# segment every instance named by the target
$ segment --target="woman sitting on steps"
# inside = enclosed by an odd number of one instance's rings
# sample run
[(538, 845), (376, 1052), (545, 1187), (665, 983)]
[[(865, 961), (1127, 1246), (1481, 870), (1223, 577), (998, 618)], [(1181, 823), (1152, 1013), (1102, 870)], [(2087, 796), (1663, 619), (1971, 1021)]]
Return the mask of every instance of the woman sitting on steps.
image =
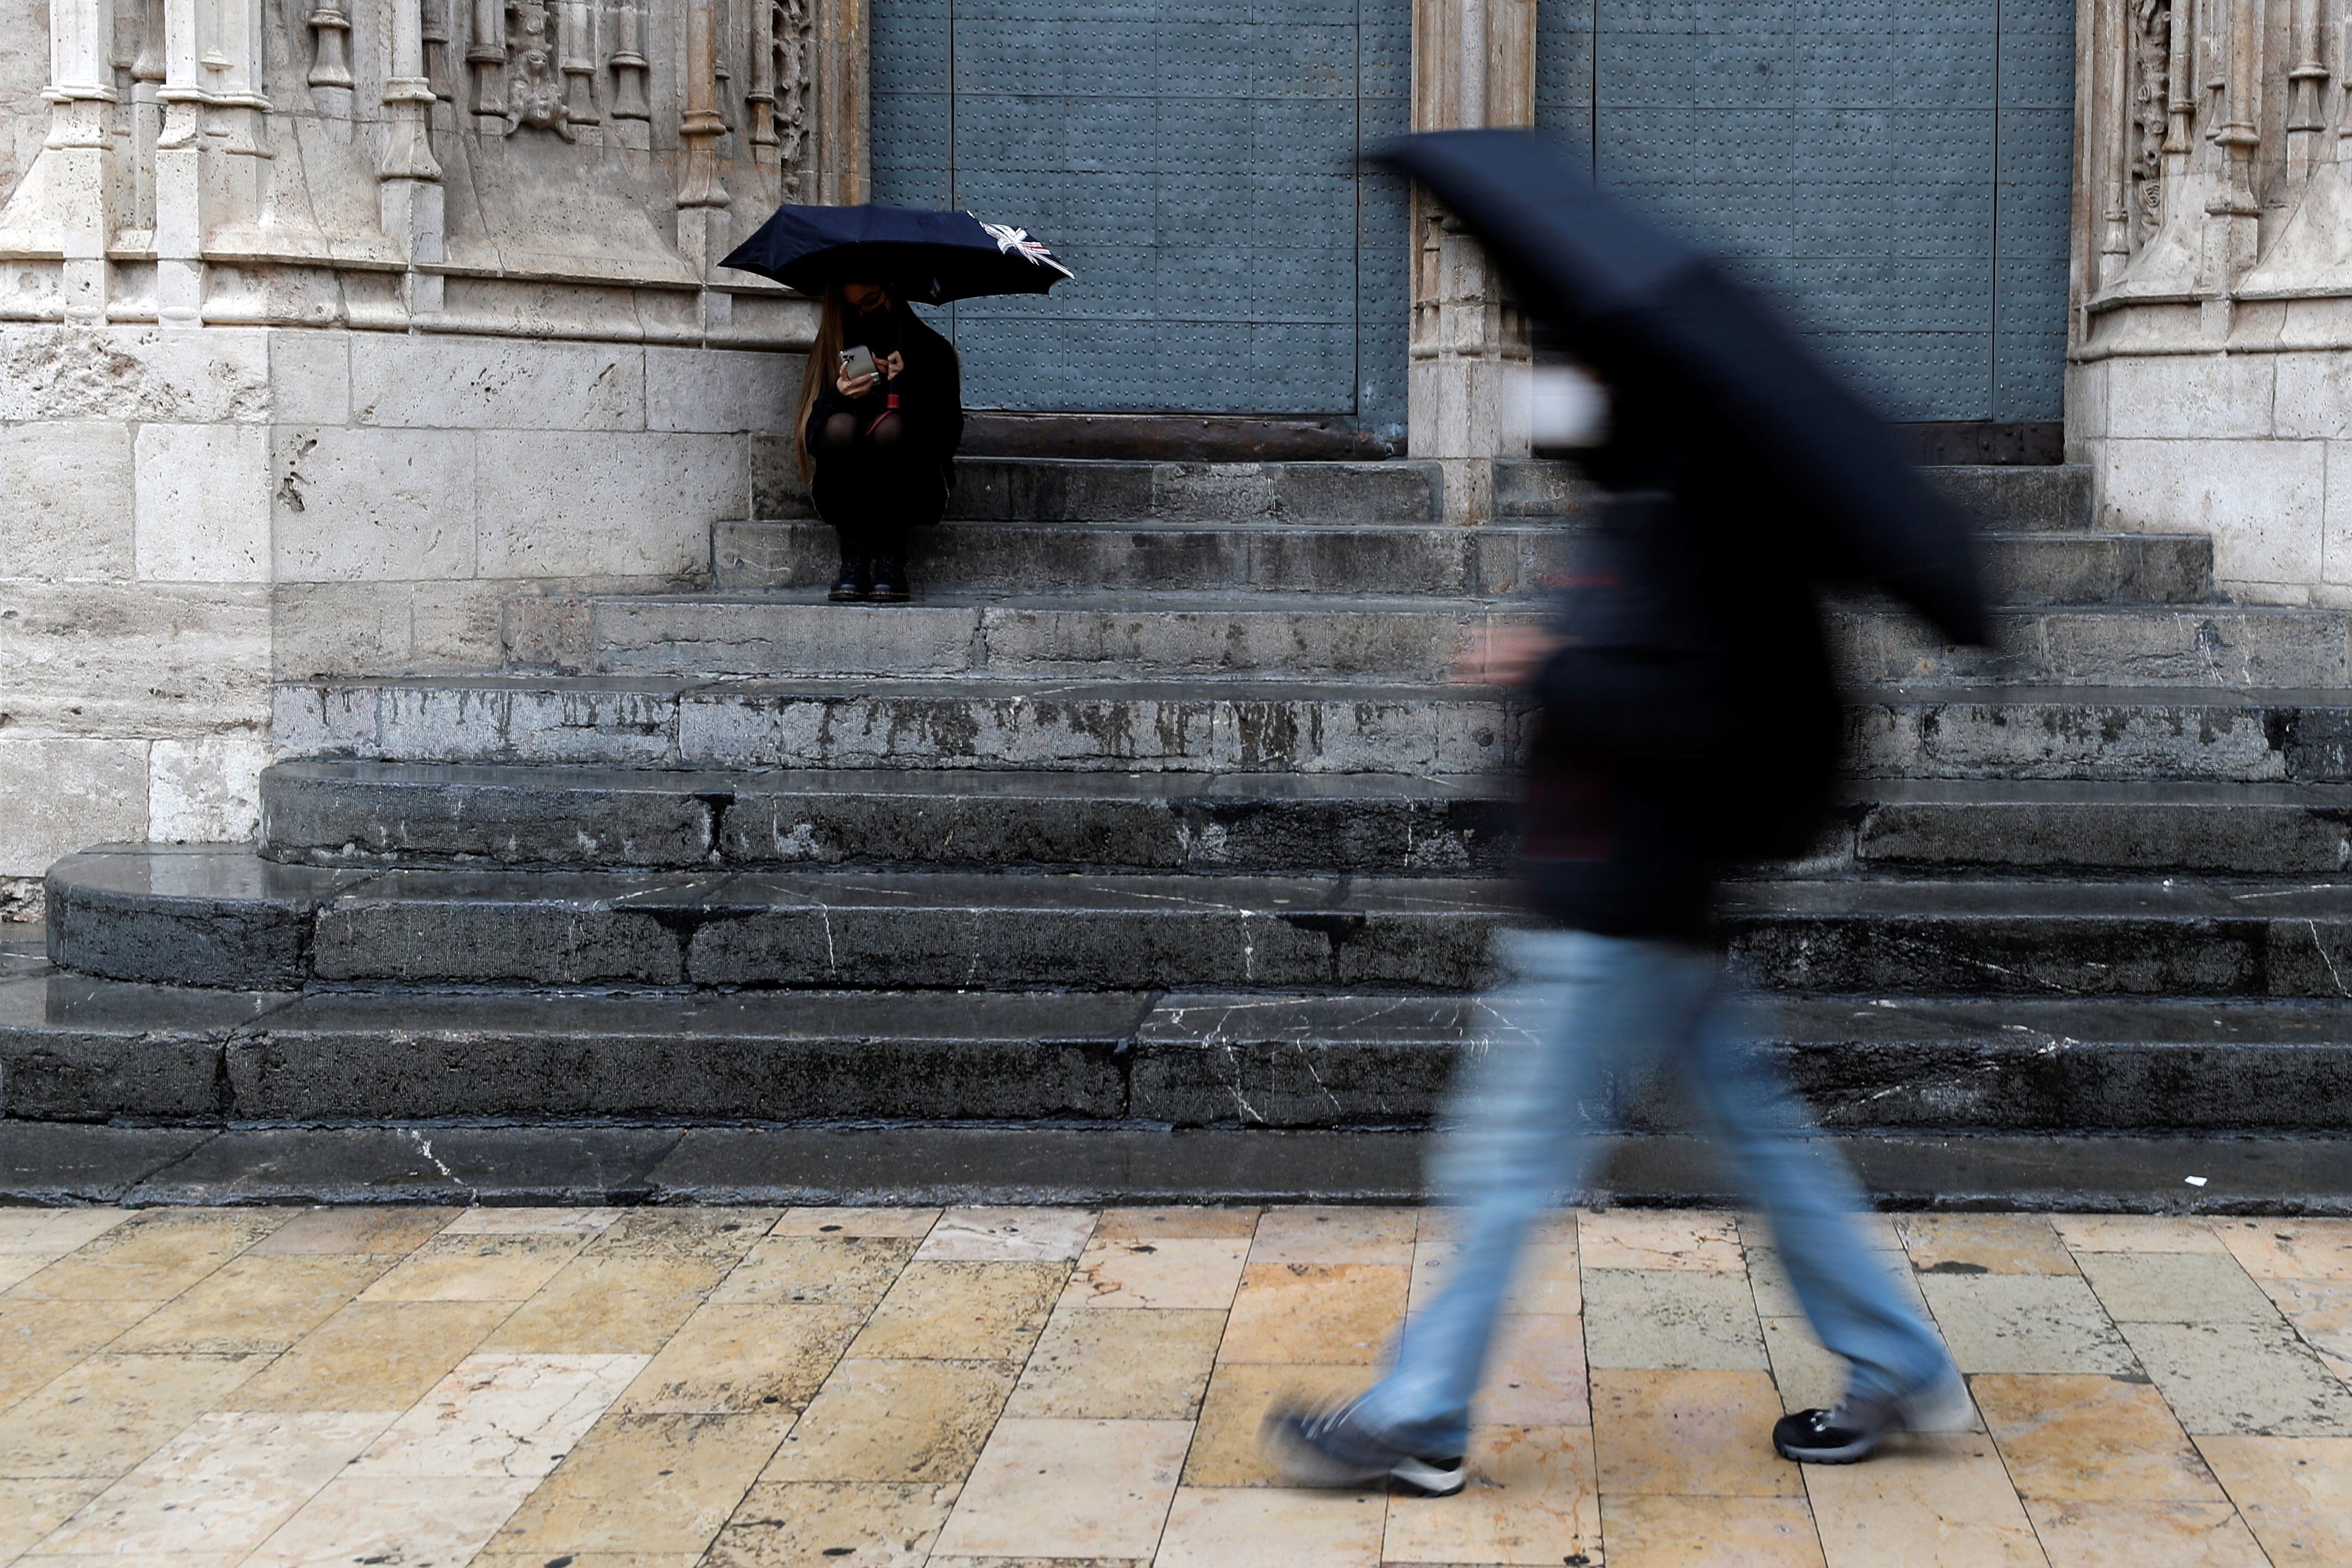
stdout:
[(952, 345), (877, 282), (836, 280), (825, 292), (818, 332), (804, 371), (797, 426), (801, 470), (817, 512), (838, 534), (841, 565), (829, 597), (835, 603), (903, 604), (910, 595), (904, 555), (910, 528), (937, 521), (944, 511), (962, 428), (959, 362)]

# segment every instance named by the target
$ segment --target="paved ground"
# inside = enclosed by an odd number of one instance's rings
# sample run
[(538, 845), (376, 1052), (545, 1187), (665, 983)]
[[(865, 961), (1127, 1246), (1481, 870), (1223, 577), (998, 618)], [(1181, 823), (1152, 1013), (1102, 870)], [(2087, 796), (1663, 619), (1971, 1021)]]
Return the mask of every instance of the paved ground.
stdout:
[(1356, 1386), (1400, 1314), (1444, 1277), (1443, 1215), (1411, 1210), (265, 1209), (0, 1212), (0, 1563), (62, 1568), (104, 1555), (161, 1568), (373, 1563), (526, 1568), (685, 1568), (690, 1564), (1525, 1564), (2218, 1568), (2352, 1565), (2352, 1221), (1906, 1215), (1873, 1227), (1884, 1258), (1916, 1282), (1969, 1373), (1984, 1430), (1912, 1445), (1864, 1468), (1801, 1470), (1772, 1457), (1765, 1433), (1779, 1411), (1830, 1396), (1836, 1373), (1809, 1339), (1760, 1233), (1727, 1214), (1630, 1210), (1561, 1218), (1538, 1249), (1507, 1329), (1466, 1494), (1435, 1501), (1268, 1489), (1253, 1433), (1270, 1394)]

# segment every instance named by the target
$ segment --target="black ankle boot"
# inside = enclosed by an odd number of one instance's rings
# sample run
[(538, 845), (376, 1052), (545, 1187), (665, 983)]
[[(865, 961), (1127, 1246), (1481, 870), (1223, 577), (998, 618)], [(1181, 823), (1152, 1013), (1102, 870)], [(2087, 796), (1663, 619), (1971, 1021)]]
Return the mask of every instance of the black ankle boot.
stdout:
[(870, 560), (866, 557), (844, 555), (835, 585), (828, 594), (829, 601), (835, 603), (866, 603), (872, 595), (873, 582)]
[(894, 554), (878, 554), (873, 558), (870, 594), (870, 602), (877, 604), (895, 604), (907, 602), (911, 597), (908, 575), (899, 558)]

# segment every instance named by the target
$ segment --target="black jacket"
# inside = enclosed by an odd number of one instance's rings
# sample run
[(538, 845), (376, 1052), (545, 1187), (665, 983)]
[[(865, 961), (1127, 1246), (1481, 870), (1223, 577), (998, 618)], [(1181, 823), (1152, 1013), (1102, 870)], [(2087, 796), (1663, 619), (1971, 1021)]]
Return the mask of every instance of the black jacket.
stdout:
[(1741, 488), (1742, 466), (1621, 438), (1588, 466), (1602, 482), (1622, 488), (1593, 528), (1591, 545), (1560, 597), (1559, 628), (1568, 639), (1536, 679), (1540, 709), (1522, 814), (1524, 868), (1534, 905), (1550, 921), (1608, 934), (1705, 940), (1711, 926), (1714, 884), (1730, 868), (1802, 854), (1821, 826), (1834, 794), (1843, 719), (1822, 635), (1810, 563), (1789, 556), (1769, 500)]
[(842, 395), (835, 374), (827, 376), (813, 405), (805, 437), (814, 447), (818, 428), (835, 413), (851, 412), (866, 425), (886, 411), (889, 396), (897, 396), (908, 446), (918, 459), (937, 463), (947, 479), (963, 427), (959, 362), (951, 344), (903, 304), (869, 314), (845, 311), (844, 348), (864, 344), (879, 359), (895, 351), (904, 353), (906, 371), (857, 400)]

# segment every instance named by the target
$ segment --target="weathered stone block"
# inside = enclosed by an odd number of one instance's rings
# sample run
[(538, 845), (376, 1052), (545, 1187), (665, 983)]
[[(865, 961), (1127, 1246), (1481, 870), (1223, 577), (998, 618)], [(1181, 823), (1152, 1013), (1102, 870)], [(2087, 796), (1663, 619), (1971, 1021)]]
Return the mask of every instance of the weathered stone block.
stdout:
[[(2109, 363), (2109, 437), (2119, 438), (2263, 438), (2275, 435), (2319, 433), (2273, 426), (2275, 369), (2284, 356), (2253, 353), (2221, 355), (2160, 355), (2116, 358)], [(2281, 414), (2292, 426), (2298, 417), (2281, 405)], [(2299, 381), (2289, 382), (2302, 394), (2309, 390)]]
[(110, 421), (43, 422), (0, 428), (0, 575), (28, 578), (130, 578), (133, 570), (133, 497), (131, 427)]
[(395, 675), (486, 669), (501, 663), (500, 603), (513, 585), (498, 580), (446, 579), (385, 583), (311, 583), (281, 584), (273, 594), (273, 664), (279, 679), (328, 676)]
[(144, 985), (59, 973), (0, 984), (0, 1114), (12, 1119), (88, 1121), (123, 1116), (203, 1120), (221, 1115), (221, 1058), (224, 1040), (286, 999), (267, 994)]
[(148, 424), (139, 426), (135, 450), (136, 559), (138, 576), (151, 582), (261, 583), (270, 577), (270, 464), (268, 430), (251, 424), (179, 425)]
[(798, 354), (655, 346), (645, 350), (645, 411), (647, 429), (707, 433), (790, 432), (797, 407), (804, 356)]
[(562, 577), (586, 574), (644, 574), (681, 577), (708, 572), (709, 523), (722, 517), (741, 515), (748, 502), (747, 453), (742, 437), (669, 433), (599, 435), (488, 430), (478, 436), (476, 510), (479, 531), (478, 570), (487, 577)]
[(475, 573), (475, 456), (473, 437), (466, 432), (290, 427), (273, 431), (276, 577), (279, 582), (377, 581), (471, 577)]
[(268, 760), (268, 743), (261, 734), (248, 731), (189, 739), (159, 740), (150, 744), (148, 761), (149, 839), (163, 842), (240, 842), (252, 840), (258, 828), (258, 775)]
[(340, 331), (279, 331), (268, 334), (269, 410), (273, 422), (283, 425), (342, 426), (352, 422), (352, 335)]
[(266, 332), (218, 327), (197, 332), (170, 332), (150, 328), (93, 328), (10, 323), (0, 331), (0, 422), (88, 419), (194, 423), (257, 421), (269, 416)]
[(646, 427), (646, 350), (633, 344), (569, 342), (446, 335), (412, 336), (364, 333), (351, 338), (352, 422), (355, 425), (457, 430), (642, 430)]
[(2208, 531), (2214, 540), (2216, 581), (2225, 590), (2259, 600), (2300, 602), (2321, 578), (2326, 444), (2314, 441), (2117, 438), (2103, 444), (2105, 505), (2138, 526), (2166, 531)]
[(267, 589), (255, 584), (194, 585), (0, 583), (0, 669), (6, 672), (0, 710), (36, 732), (121, 736), (202, 734), (261, 717), (268, 703)]
[(0, 734), (0, 875), (38, 876), (56, 860), (91, 843), (145, 837), (148, 820), (147, 742), (126, 739), (37, 739)]

